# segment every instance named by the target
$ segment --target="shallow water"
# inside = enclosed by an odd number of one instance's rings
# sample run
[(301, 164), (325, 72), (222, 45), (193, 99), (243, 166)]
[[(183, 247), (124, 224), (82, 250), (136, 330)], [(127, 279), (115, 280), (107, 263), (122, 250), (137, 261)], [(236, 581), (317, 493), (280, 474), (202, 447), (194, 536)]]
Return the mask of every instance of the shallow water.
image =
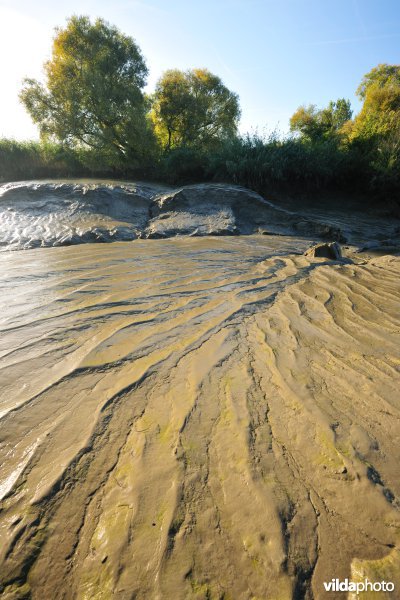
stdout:
[(0, 317), (0, 592), (4, 598), (154, 599), (223, 598), (323, 598), (323, 583), (334, 577), (394, 581), (399, 587), (400, 483), (400, 405), (399, 398), (400, 334), (399, 289), (400, 259), (391, 255), (349, 263), (306, 258), (302, 253), (312, 240), (300, 237), (251, 235), (232, 237), (184, 237), (5, 252), (0, 255), (2, 306)]

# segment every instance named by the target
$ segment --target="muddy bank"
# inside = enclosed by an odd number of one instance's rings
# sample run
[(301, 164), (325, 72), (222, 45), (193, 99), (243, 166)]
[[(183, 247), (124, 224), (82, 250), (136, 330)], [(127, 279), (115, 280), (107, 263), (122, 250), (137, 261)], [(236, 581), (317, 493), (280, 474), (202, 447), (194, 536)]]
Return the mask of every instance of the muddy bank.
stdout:
[(14, 250), (102, 242), (129, 241), (139, 238), (165, 238), (177, 236), (217, 236), (258, 234), (269, 235), (292, 235), (362, 245), (391, 240), (398, 239), (399, 228), (391, 219), (362, 213), (351, 214), (338, 207), (325, 206), (319, 211), (312, 210), (306, 206), (298, 207), (279, 206), (251, 191), (238, 186), (219, 184), (201, 184), (172, 189), (154, 184), (143, 184), (87, 181), (83, 182), (25, 182), (0, 185), (0, 250)]
[(305, 238), (253, 235), (237, 237), (188, 237), (31, 250), (0, 255), (2, 298), (0, 348), (0, 591), (2, 599), (67, 599), (283, 599), (342, 598), (342, 594), (324, 594), (323, 583), (335, 577), (394, 581), (400, 590), (400, 439), (399, 367), (400, 363), (399, 257), (387, 256), (347, 263), (302, 255), (312, 240)]

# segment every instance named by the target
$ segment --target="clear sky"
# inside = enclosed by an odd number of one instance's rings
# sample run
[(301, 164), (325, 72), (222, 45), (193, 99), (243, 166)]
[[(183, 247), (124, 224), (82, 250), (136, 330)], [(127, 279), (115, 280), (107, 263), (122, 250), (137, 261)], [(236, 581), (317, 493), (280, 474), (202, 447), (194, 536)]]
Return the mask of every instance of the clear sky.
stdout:
[(239, 94), (242, 108), (241, 131), (279, 129), (287, 132), (289, 118), (299, 105), (313, 103), (321, 107), (340, 97), (350, 98), (354, 111), (360, 109), (354, 93), (363, 75), (379, 63), (399, 64), (400, 60), (400, 0), (113, 0), (0, 0), (0, 135), (20, 139), (37, 138), (37, 131), (17, 99), (23, 76), (42, 78), (42, 64), (50, 55), (55, 26), (62, 26), (68, 16), (84, 14), (94, 17), (101, 16), (135, 39), (141, 48), (150, 70), (148, 90), (152, 90), (156, 81), (163, 71), (169, 68), (205, 67), (220, 76), (228, 87)]

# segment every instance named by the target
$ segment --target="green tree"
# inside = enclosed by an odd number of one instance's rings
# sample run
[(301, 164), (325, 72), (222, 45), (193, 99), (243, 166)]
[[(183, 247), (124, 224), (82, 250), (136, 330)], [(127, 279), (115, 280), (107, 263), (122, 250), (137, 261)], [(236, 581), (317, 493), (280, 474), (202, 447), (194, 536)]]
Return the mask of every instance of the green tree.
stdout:
[(391, 134), (395, 130), (399, 130), (400, 120), (400, 84), (388, 82), (383, 87), (378, 83), (371, 84), (366, 91), (362, 108), (354, 121), (351, 134), (353, 139), (360, 138), (366, 139), (381, 138)]
[(148, 71), (141, 53), (135, 41), (101, 19), (97, 19), (93, 24), (87, 16), (72, 16), (64, 29), (58, 28), (54, 39), (52, 57), (44, 66), (46, 81), (45, 86), (34, 79), (26, 79), (19, 97), (38, 126), (43, 137), (52, 137), (74, 147), (92, 147), (114, 165), (133, 161), (141, 156), (150, 142), (149, 126), (146, 120), (146, 103), (142, 92)]
[(378, 66), (374, 68), (365, 75), (356, 91), (356, 93), (362, 101), (365, 99), (367, 94), (368, 89), (372, 86), (380, 88), (387, 87), (389, 84), (394, 85), (400, 85), (400, 65), (379, 64)]
[(353, 140), (359, 139), (366, 140), (370, 140), (371, 143), (391, 134), (394, 130), (398, 130), (400, 122), (400, 66), (383, 64), (377, 66), (364, 76), (362, 81), (357, 90), (357, 94), (363, 101), (363, 106), (353, 122), (350, 135)]
[(320, 122), (319, 113), (315, 105), (311, 104), (307, 106), (300, 106), (292, 116), (290, 119), (290, 131), (298, 133), (303, 137), (315, 141), (323, 135), (323, 129)]
[(400, 65), (381, 64), (376, 67), (366, 74), (357, 90), (357, 94), (363, 101), (363, 106), (353, 122), (349, 134), (350, 142), (356, 147), (360, 148), (364, 156), (366, 156), (373, 174), (371, 185), (376, 188), (390, 190), (398, 189), (398, 184), (400, 180)]
[(299, 133), (301, 136), (314, 142), (320, 140), (337, 136), (345, 123), (350, 120), (352, 116), (352, 112), (349, 100), (342, 98), (335, 101), (331, 101), (326, 109), (318, 110), (315, 105), (303, 106), (299, 107), (290, 120), (290, 127), (291, 131)]
[(343, 98), (330, 102), (327, 108), (322, 110), (320, 118), (326, 129), (328, 135), (338, 133), (346, 122), (352, 119), (352, 113), (350, 101)]
[(226, 87), (218, 76), (214, 75), (205, 69), (195, 69), (184, 72), (177, 70), (170, 70), (165, 73), (158, 82), (152, 100), (151, 118), (154, 124), (155, 132), (160, 143), (164, 148), (169, 149), (182, 146), (208, 148), (223, 140), (235, 136), (240, 115), (238, 96)]

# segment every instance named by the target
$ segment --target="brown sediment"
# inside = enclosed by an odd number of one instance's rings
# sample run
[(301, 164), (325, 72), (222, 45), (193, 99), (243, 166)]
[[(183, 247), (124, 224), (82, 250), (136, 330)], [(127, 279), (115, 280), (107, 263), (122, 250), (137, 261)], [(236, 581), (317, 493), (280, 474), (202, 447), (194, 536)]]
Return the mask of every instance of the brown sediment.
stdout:
[(300, 255), (308, 243), (294, 238), (250, 236), (241, 238), (150, 240), (38, 250), (0, 255), (3, 298), (0, 345), (0, 593), (2, 598), (62, 599), (290, 599), (335, 598), (335, 593), (325, 594), (322, 582), (344, 577), (386, 579), (400, 587), (399, 539), (400, 531), (400, 438), (399, 369), (400, 362), (399, 257), (385, 256), (354, 264)]

